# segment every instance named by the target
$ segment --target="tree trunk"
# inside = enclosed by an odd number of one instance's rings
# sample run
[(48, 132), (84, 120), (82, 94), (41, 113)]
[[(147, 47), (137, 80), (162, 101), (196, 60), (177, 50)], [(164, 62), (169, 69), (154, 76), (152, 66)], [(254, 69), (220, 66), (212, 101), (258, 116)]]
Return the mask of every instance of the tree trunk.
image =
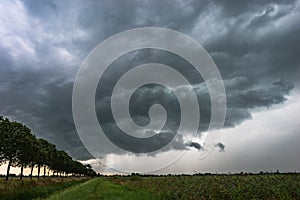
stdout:
[(40, 172), (40, 164), (38, 164), (38, 178), (39, 180)]
[(46, 165), (44, 165), (44, 180), (46, 176)]
[(32, 177), (34, 165), (32, 165), (31, 168), (30, 179), (32, 179)]
[(21, 167), (20, 180), (22, 180), (23, 176), (23, 169), (24, 167), (22, 163)]
[(11, 166), (12, 159), (9, 159), (9, 162), (7, 168), (6, 181), (8, 181), (10, 168)]

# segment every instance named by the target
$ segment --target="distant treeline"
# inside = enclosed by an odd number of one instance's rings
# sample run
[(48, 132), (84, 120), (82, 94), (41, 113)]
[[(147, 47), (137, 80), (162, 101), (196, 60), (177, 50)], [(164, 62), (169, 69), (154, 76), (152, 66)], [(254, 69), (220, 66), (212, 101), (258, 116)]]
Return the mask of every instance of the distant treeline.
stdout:
[(32, 178), (33, 167), (38, 167), (38, 174), (37, 176), (39, 179), (40, 175), (41, 168), (45, 168), (43, 175), (45, 179), (47, 167), (54, 172), (52, 175), (61, 176), (70, 174), (82, 176), (95, 176), (96, 172), (92, 169), (91, 165), (84, 165), (81, 163), (72, 159), (65, 151), (61, 150), (57, 150), (55, 145), (51, 143), (46, 140), (36, 138), (36, 136), (32, 134), (30, 129), (21, 123), (10, 120), (1, 116), (0, 117), (0, 165), (8, 163), (6, 176), (6, 180), (8, 180), (11, 167), (21, 167), (20, 176), (21, 180), (23, 176), (23, 170), (26, 166), (31, 168), (30, 177)]
[(194, 176), (249, 176), (254, 175), (252, 176), (263, 175), (299, 175), (300, 173), (298, 172), (279, 172), (278, 170), (275, 172), (261, 171), (258, 173), (247, 172), (233, 173), (203, 173), (185, 174), (140, 174), (138, 173), (124, 174), (106, 175), (100, 174), (97, 176), (110, 177), (175, 177)]

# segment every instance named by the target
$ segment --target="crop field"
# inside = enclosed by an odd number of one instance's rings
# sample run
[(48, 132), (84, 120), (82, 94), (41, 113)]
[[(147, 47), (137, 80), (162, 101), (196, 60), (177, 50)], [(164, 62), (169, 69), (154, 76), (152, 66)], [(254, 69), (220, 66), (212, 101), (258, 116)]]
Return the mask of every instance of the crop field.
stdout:
[(22, 180), (12, 180), (8, 182), (2, 181), (0, 191), (0, 199), (24, 199), (71, 200), (122, 199), (126, 200), (177, 199), (201, 200), (202, 199), (262, 199), (300, 199), (300, 174), (261, 174), (259, 175), (207, 175), (185, 176), (142, 176), (138, 175), (128, 176), (109, 176), (90, 179), (60, 179)]
[(111, 181), (117, 184), (130, 186), (131, 187), (144, 189), (157, 195), (161, 199), (193, 199), (197, 200), (204, 199), (277, 199), (300, 199), (300, 174), (264, 174), (260, 175), (220, 175), (186, 176), (149, 177), (142, 177), (138, 176), (128, 177), (116, 177), (110, 178)]

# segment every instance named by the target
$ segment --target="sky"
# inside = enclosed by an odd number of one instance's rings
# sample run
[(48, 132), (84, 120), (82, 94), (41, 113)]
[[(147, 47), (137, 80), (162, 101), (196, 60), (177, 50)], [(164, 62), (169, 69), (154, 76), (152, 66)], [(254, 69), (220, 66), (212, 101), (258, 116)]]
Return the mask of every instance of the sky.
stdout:
[[(116, 173), (115, 169), (129, 171), (144, 172), (156, 167), (161, 163), (167, 163), (154, 173), (236, 172), (245, 171), (253, 172), (278, 170), (283, 171), (300, 171), (300, 148), (298, 144), (300, 125), (297, 115), (300, 105), (299, 75), (300, 59), (298, 53), (300, 49), (300, 1), (240, 1), (234, 0), (224, 1), (186, 0), (148, 1), (118, 0), (86, 1), (23, 1), (9, 0), (0, 2), (0, 114), (27, 125), (37, 137), (46, 139), (67, 152), (75, 159), (92, 164), (97, 171), (103, 173)], [(72, 92), (76, 74), (85, 57), (102, 41), (120, 32), (140, 27), (163, 27), (184, 33), (202, 45), (215, 62), (223, 79), (226, 92), (227, 105), (225, 125), (220, 140), (216, 142), (215, 149), (204, 158), (206, 152), (204, 136), (215, 131), (207, 131), (211, 114), (211, 103), (206, 84), (187, 61), (173, 54), (159, 50), (147, 49), (131, 52), (115, 60), (100, 79), (95, 96), (97, 117), (102, 128), (118, 139), (114, 134), (118, 129), (109, 111), (112, 89), (123, 73), (137, 65), (156, 62), (171, 66), (182, 74), (189, 80), (198, 99), (200, 108), (199, 137), (191, 142), (182, 137), (178, 137), (160, 151), (142, 154), (126, 153), (107, 147), (99, 141), (104, 150), (99, 153), (99, 158), (95, 158), (88, 152), (77, 134), (72, 113)], [(155, 85), (146, 85), (135, 92), (130, 105), (131, 116), (138, 125), (146, 125), (149, 121), (148, 111), (150, 106), (158, 103), (167, 108), (167, 131), (159, 132), (155, 128), (131, 134), (163, 134), (162, 140), (173, 136), (177, 126), (180, 112), (176, 98), (165, 88)], [(161, 119), (156, 117), (153, 124), (158, 123)], [(156, 77), (161, 74), (151, 74)]]

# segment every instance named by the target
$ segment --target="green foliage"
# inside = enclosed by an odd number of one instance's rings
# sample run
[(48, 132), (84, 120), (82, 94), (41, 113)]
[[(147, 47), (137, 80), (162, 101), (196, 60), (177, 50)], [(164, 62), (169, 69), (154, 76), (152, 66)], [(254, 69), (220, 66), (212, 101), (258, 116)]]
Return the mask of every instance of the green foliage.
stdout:
[(65, 173), (69, 174), (70, 173), (79, 175), (92, 176), (97, 175), (90, 165), (85, 166), (79, 162), (73, 160), (65, 151), (56, 149), (55, 145), (54, 145), (43, 139), (38, 139), (32, 134), (30, 129), (24, 125), (18, 122), (12, 122), (8, 119), (0, 116), (0, 165), (8, 161), (7, 173), (6, 180), (8, 180), (9, 171), (11, 166), (21, 166), (21, 178), (23, 167), (31, 166), (29, 167), (33, 168), (34, 166), (38, 166), (38, 179), (40, 174), (40, 168), (46, 166), (56, 172), (61, 174)]

